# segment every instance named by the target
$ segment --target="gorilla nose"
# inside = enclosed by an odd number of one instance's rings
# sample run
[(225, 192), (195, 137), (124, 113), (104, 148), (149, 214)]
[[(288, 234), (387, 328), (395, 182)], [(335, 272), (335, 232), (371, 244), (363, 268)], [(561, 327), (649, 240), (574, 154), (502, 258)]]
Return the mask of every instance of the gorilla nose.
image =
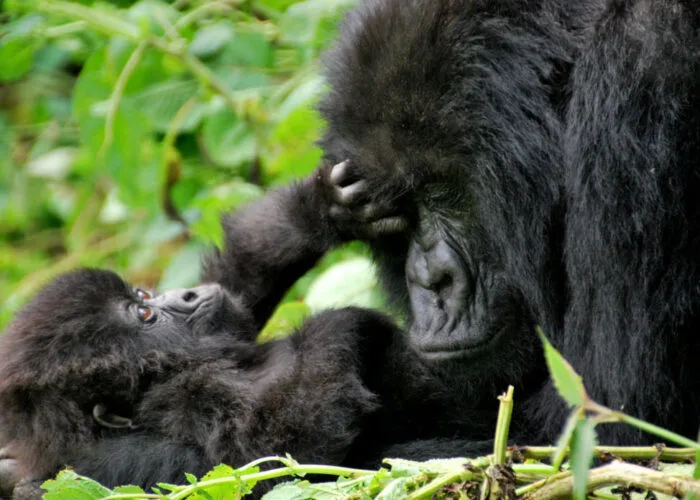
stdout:
[(203, 304), (216, 297), (220, 292), (220, 286), (216, 284), (208, 284), (189, 289), (177, 289), (166, 292), (157, 296), (153, 301), (160, 307), (176, 312), (190, 314), (197, 310)]
[(459, 264), (454, 253), (444, 241), (440, 241), (431, 249), (425, 250), (417, 244), (412, 245), (407, 260), (406, 274), (409, 281), (427, 290), (431, 290), (438, 291), (450, 287), (455, 277), (459, 270)]

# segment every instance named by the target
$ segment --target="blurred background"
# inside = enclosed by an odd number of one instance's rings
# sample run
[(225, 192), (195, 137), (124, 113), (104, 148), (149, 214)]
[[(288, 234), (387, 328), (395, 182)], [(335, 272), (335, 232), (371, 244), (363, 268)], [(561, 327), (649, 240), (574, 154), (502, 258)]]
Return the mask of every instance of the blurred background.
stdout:
[[(202, 251), (221, 242), (219, 216), (263, 195), (265, 191), (306, 175), (315, 169), (322, 154), (315, 144), (324, 126), (314, 107), (325, 88), (318, 57), (332, 41), (343, 13), (354, 0), (234, 0), (118, 1), (0, 0), (0, 330), (36, 290), (56, 275), (79, 266), (107, 267), (142, 287), (167, 289), (197, 284)], [(333, 305), (383, 306), (364, 247), (354, 244), (334, 251), (292, 289), (263, 333), (272, 337), (285, 332), (308, 313)]]

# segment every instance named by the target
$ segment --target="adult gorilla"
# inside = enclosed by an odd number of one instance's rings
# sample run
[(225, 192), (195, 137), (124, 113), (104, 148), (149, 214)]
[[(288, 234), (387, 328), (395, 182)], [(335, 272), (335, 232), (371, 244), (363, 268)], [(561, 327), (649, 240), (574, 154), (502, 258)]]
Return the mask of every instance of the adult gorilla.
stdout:
[[(330, 126), (322, 142), (329, 162), (349, 160), (331, 170), (335, 206), (330, 210), (346, 236), (369, 240), (391, 299), (406, 310), (412, 344), (424, 361), (455, 377), (478, 407), (509, 382), (517, 383), (521, 411), (514, 439), (552, 441), (561, 428), (566, 410), (545, 380), (533, 327), (538, 322), (582, 374), (593, 398), (689, 436), (696, 436), (700, 412), (699, 331), (700, 281), (700, 152), (698, 111), (700, 104), (700, 9), (690, 1), (590, 0), (559, 8), (556, 1), (394, 0), (365, 2), (346, 20), (339, 43), (327, 58), (331, 88), (321, 108)], [(651, 440), (630, 429), (617, 425), (599, 428), (601, 442), (630, 444)]]
[[(391, 301), (405, 311), (412, 345), (425, 362), (444, 375), (447, 384), (478, 408), (490, 409), (495, 420), (494, 397), (510, 383), (515, 384), (520, 409), (546, 384), (547, 376), (534, 326), (539, 323), (551, 336), (560, 334), (567, 301), (567, 284), (563, 258), (564, 220), (562, 135), (568, 95), (565, 88), (575, 51), (569, 20), (575, 15), (546, 0), (480, 2), (471, 0), (364, 1), (344, 22), (340, 40), (326, 58), (331, 89), (320, 106), (329, 128), (322, 142), (328, 163), (348, 160), (333, 168), (329, 177), (334, 204), (330, 214), (344, 237), (369, 241)], [(516, 416), (513, 436), (520, 441), (534, 439), (538, 425), (525, 415)], [(546, 438), (553, 438), (560, 428), (556, 422), (547, 427)]]

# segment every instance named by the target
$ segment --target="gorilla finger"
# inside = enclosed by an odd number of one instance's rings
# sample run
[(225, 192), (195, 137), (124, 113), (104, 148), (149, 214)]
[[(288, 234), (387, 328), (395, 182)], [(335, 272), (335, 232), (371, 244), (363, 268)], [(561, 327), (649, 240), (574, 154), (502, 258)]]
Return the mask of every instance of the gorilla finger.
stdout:
[(44, 481), (42, 480), (21, 480), (16, 486), (13, 493), (12, 500), (34, 500), (41, 499), (46, 492), (41, 487)]
[(366, 222), (378, 221), (380, 219), (388, 218), (394, 211), (387, 207), (376, 203), (368, 203), (355, 210), (354, 212), (355, 219)]
[(360, 202), (365, 195), (367, 190), (367, 181), (362, 180), (341, 188), (337, 187), (334, 190), (335, 200), (339, 203), (345, 205), (351, 205)]
[(344, 207), (339, 205), (334, 204), (330, 206), (329, 211), (331, 218), (342, 221), (345, 221), (353, 219), (353, 215), (348, 209)]
[(375, 237), (404, 232), (409, 228), (409, 222), (406, 217), (398, 216), (384, 218), (370, 224), (368, 231), (370, 235)]
[(351, 175), (350, 160), (345, 160), (331, 167), (330, 177), (329, 178), (331, 183), (337, 186), (341, 186), (346, 185), (351, 181)]
[(0, 497), (4, 498), (10, 496), (15, 486), (20, 482), (21, 475), (19, 462), (15, 459), (11, 458), (0, 458)]

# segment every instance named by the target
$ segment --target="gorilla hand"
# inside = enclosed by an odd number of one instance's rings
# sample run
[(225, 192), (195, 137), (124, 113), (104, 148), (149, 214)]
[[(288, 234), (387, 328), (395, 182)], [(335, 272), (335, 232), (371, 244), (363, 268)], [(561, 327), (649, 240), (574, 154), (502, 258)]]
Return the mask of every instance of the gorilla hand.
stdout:
[(348, 159), (333, 166), (330, 170), (328, 178), (331, 199), (330, 216), (337, 226), (342, 236), (348, 238), (375, 239), (404, 232), (410, 228), (410, 220), (407, 214), (402, 213), (398, 196), (383, 200), (375, 199), (369, 181), (362, 176)]
[(19, 461), (12, 457), (5, 447), (4, 449), (0, 449), (0, 498), (11, 497), (14, 489), (21, 479)]

